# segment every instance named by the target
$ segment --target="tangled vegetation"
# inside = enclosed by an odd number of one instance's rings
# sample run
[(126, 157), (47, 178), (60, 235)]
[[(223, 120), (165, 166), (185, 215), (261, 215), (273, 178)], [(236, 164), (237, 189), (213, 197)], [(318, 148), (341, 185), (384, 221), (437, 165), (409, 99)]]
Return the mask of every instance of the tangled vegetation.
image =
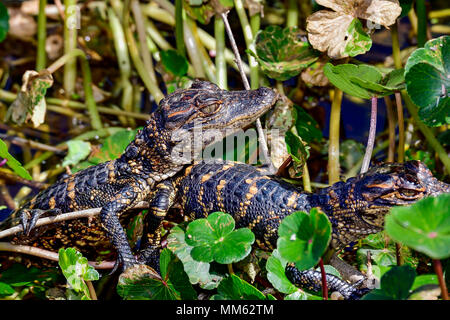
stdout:
[[(262, 128), (282, 132), (281, 138), (268, 136), (270, 156), (258, 160), (269, 159), (283, 179), (309, 192), (365, 172), (377, 162), (402, 162), (413, 159), (423, 161), (439, 180), (448, 182), (450, 170), (449, 148), (450, 100), (450, 10), (446, 1), (434, 0), (233, 0), (149, 0), (56, 1), (37, 0), (20, 3), (0, 4), (0, 207), (0, 221), (23, 202), (61, 177), (118, 157), (163, 97), (177, 89), (189, 87), (194, 78), (206, 79), (225, 89), (253, 89), (264, 86), (276, 89), (284, 98), (255, 125), (260, 136)], [(289, 262), (301, 270), (313, 268), (344, 278), (338, 269), (329, 265), (330, 223), (324, 213), (314, 209), (308, 214), (299, 211), (285, 219), (280, 227), (277, 249), (270, 253), (253, 247), (255, 237), (249, 229), (236, 229), (232, 216), (219, 212), (191, 222), (175, 219), (164, 224), (166, 244), (160, 255), (159, 273), (146, 269), (131, 273), (109, 275), (72, 248), (62, 248), (57, 252), (33, 252), (42, 260), (59, 261), (59, 268), (30, 266), (25, 255), (17, 256), (18, 249), (5, 241), (0, 244), (0, 299), (230, 299), (285, 300), (328, 299), (328, 292), (308, 292), (293, 285), (283, 271)], [(450, 263), (450, 195), (421, 200), (411, 207), (394, 207), (386, 218), (384, 231), (367, 237), (338, 254), (358, 273), (375, 280), (378, 286), (362, 299), (448, 299)], [(141, 209), (126, 227), (130, 243), (138, 245), (141, 222), (148, 210)], [(258, 156), (247, 151), (257, 141), (249, 141), (245, 153), (229, 149), (223, 157), (247, 163)], [(114, 265), (108, 261), (103, 266), (110, 269)]]

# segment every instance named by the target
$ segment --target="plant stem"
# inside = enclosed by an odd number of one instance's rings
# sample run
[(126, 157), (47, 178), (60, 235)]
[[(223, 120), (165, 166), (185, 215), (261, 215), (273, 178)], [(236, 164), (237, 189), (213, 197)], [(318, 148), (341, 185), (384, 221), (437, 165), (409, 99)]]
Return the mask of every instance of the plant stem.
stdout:
[(148, 75), (152, 83), (157, 87), (157, 81), (150, 52), (146, 43), (146, 38), (145, 25), (144, 18), (141, 11), (139, 1), (137, 0), (131, 0), (131, 9), (133, 13), (134, 18), (137, 32), (140, 45), (139, 44), (140, 53), (145, 69), (145, 71)]
[(441, 296), (443, 300), (449, 300), (448, 291), (444, 278), (443, 274), (441, 261), (437, 259), (433, 259), (433, 264), (434, 270), (436, 274), (438, 277), (438, 279), (441, 291)]
[[(80, 17), (78, 17), (78, 11), (73, 9), (77, 7), (76, 6), (77, 0), (64, 0), (65, 11), (64, 32), (64, 52), (66, 56), (76, 49), (77, 43), (77, 27), (76, 23)], [(70, 97), (75, 90), (76, 76), (77, 72), (76, 67), (76, 61), (73, 57), (65, 63), (64, 68), (64, 72), (63, 85), (65, 92), (66, 97)]]
[(224, 89), (228, 89), (227, 82), (227, 72), (225, 56), (225, 26), (223, 21), (220, 15), (215, 15), (214, 20), (214, 33), (216, 41), (215, 59), (216, 71), (216, 83), (220, 88)]
[(36, 66), (36, 70), (39, 71), (46, 67), (46, 52), (45, 48), (46, 40), (46, 25), (47, 21), (46, 19), (45, 8), (47, 4), (47, 0), (39, 0), (38, 24), (37, 25), (37, 47)]
[(195, 53), (200, 59), (203, 71), (210, 82), (216, 83), (215, 67), (210, 58), (208, 53), (202, 44), (199, 38), (197, 30), (197, 25), (195, 21), (191, 18), (187, 16), (186, 19), (185, 28), (188, 28), (192, 39), (195, 46)]
[[(247, 49), (256, 52), (256, 50), (253, 41), (253, 36), (252, 29), (249, 23), (244, 7), (243, 0), (234, 0), (235, 8), (238, 15), (243, 32), (244, 37), (246, 44)], [(251, 89), (257, 89), (259, 86), (259, 69), (258, 64), (255, 57), (251, 55), (247, 54), (250, 68), (250, 77)]]
[(371, 113), (370, 122), (369, 135), (367, 143), (366, 150), (363, 160), (362, 166), (361, 169), (361, 173), (366, 173), (369, 167), (372, 154), (375, 141), (376, 131), (377, 109), (377, 102), (378, 98), (376, 97), (372, 97), (371, 100)]
[(303, 180), (303, 187), (304, 191), (308, 192), (312, 192), (310, 177), (308, 167), (306, 161), (303, 168), (302, 182)]
[(286, 22), (286, 27), (297, 27), (298, 25), (299, 14), (298, 7), (298, 0), (288, 0), (288, 4)]
[(331, 107), (330, 122), (329, 137), (328, 160), (328, 171), (329, 183), (330, 185), (339, 181), (340, 179), (339, 143), (340, 137), (340, 121), (341, 105), (342, 101), (343, 93), (339, 88), (335, 88), (334, 95)]
[(427, 40), (427, 14), (426, 9), (425, 0), (416, 0), (416, 8), (418, 21), (417, 38), (418, 48), (423, 47), (425, 43)]
[(385, 96), (384, 98), (386, 106), (388, 123), (389, 146), (388, 150), (388, 154), (387, 161), (390, 162), (394, 162), (395, 154), (395, 118), (392, 101), (389, 97), (390, 96)]
[[(139, 51), (132, 32), (130, 27), (130, 23), (129, 0), (126, 0), (124, 5), (123, 22), (123, 27), (127, 42), (131, 58), (133, 62), (137, 72), (144, 83), (145, 86), (157, 103), (164, 97), (164, 95), (159, 88), (155, 80), (156, 78), (153, 72), (153, 76), (152, 76), (146, 72), (146, 67), (141, 59), (139, 55)], [(145, 42), (141, 45), (147, 47)]]
[(229, 264), (227, 264), (228, 271), (230, 275), (233, 274), (235, 274), (231, 263)]
[(319, 264), (321, 273), (322, 281), (322, 296), (324, 300), (328, 300), (328, 290), (326, 278), (326, 275), (324, 267), (323, 259), (321, 258), (320, 257)]
[(95, 100), (93, 96), (92, 86), (92, 80), (91, 73), (88, 61), (85, 54), (82, 50), (78, 49), (73, 49), (68, 53), (64, 55), (57, 60), (51, 65), (46, 69), (51, 73), (53, 73), (63, 65), (65, 66), (76, 57), (80, 57), (81, 63), (81, 67), (83, 75), (83, 85), (85, 96), (85, 100), (90, 118), (92, 127), (97, 130), (102, 128), (102, 124), (97, 108)]
[(403, 110), (402, 100), (400, 92), (396, 92), (395, 95), (397, 111), (398, 125), (399, 131), (399, 135), (398, 152), (397, 150), (398, 156), (398, 162), (404, 162), (405, 154), (405, 134)]
[(400, 69), (402, 68), (402, 64), (400, 52), (399, 38), (398, 33), (398, 19), (395, 24), (391, 26), (391, 32), (392, 48), (392, 52), (394, 63), (396, 69)]
[[(125, 35), (123, 31), (121, 22), (114, 12), (113, 8), (109, 8), (107, 12), (108, 12), (109, 24), (114, 35), (113, 40), (118, 62), (118, 64), (121, 76), (122, 96), (121, 104), (123, 109), (128, 112), (132, 112), (133, 108), (132, 99), (132, 86), (129, 79), (131, 75), (131, 65), (127, 48)], [(133, 118), (126, 122), (135, 127), (135, 122)]]
[(98, 300), (97, 297), (95, 290), (91, 281), (86, 281), (86, 284), (89, 290), (90, 298), (93, 300)]
[(402, 90), (402, 96), (408, 110), (422, 134), (423, 134), (430, 145), (438, 155), (445, 168), (448, 174), (450, 171), (450, 159), (447, 154), (447, 153), (443, 147), (439, 142), (435, 136), (432, 130), (423, 123), (420, 119), (418, 115), (417, 108), (413, 103), (407, 94), (405, 90)]
[(183, 19), (183, 1), (185, 0), (175, 0), (175, 32), (176, 48), (179, 55), (184, 56), (186, 55), (186, 50), (184, 42)]

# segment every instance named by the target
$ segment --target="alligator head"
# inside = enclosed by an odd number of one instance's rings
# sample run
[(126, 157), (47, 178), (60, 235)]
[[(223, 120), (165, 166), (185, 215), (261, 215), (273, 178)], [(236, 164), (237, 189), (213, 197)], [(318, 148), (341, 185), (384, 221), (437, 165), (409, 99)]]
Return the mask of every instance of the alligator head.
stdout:
[(158, 108), (151, 116), (145, 127), (136, 135), (136, 139), (127, 148), (122, 159), (130, 163), (143, 163), (152, 177), (158, 181), (167, 178), (179, 171), (183, 165), (191, 163), (200, 151), (217, 139), (217, 132), (221, 133), (221, 138), (231, 133), (233, 129), (239, 129), (248, 126), (274, 105), (278, 98), (278, 94), (269, 88), (260, 88), (256, 90), (240, 91), (231, 91), (223, 90), (208, 81), (195, 80), (189, 89), (179, 89), (165, 97), (160, 103)]
[(344, 183), (340, 182), (322, 191), (321, 195), (328, 194), (327, 203), (325, 208), (333, 225), (333, 233), (332, 246), (339, 248), (368, 234), (379, 232), (383, 229), (384, 219), (391, 207), (409, 205), (427, 196), (436, 196), (443, 193), (450, 193), (450, 185), (436, 179), (428, 168), (422, 162), (413, 160), (403, 163), (389, 163), (374, 167), (364, 174), (351, 178)]

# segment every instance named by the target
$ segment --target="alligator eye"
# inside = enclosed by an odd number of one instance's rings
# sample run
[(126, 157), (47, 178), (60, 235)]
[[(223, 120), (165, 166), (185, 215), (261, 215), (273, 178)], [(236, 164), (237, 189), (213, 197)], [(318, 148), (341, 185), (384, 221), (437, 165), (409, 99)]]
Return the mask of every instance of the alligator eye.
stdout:
[(400, 189), (399, 192), (400, 196), (404, 199), (415, 199), (420, 197), (420, 192), (416, 191), (417, 190), (407, 189)]
[(213, 104), (206, 105), (200, 109), (201, 112), (206, 115), (210, 115), (216, 112), (220, 109), (220, 105), (222, 104), (216, 103), (211, 103)]

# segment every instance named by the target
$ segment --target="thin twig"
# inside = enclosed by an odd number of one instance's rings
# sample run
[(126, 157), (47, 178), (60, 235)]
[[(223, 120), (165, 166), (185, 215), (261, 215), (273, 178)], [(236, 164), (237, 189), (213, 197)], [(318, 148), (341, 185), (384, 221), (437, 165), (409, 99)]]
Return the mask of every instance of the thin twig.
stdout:
[[(250, 86), (247, 78), (244, 71), (241, 58), (238, 49), (230, 26), (227, 18), (228, 12), (225, 12), (220, 14), (225, 24), (225, 29), (228, 35), (233, 51), (235, 55), (235, 61), (238, 67), (244, 86), (246, 90), (250, 90)], [(272, 172), (276, 172), (276, 170), (273, 165), (273, 164), (269, 155), (267, 144), (262, 127), (261, 123), (258, 118), (256, 121), (256, 126), (258, 134), (258, 140), (264, 157), (266, 162), (269, 166), (269, 170)]]
[(377, 104), (377, 97), (372, 97), (371, 100), (371, 113), (370, 122), (369, 135), (367, 143), (365, 155), (364, 156), (362, 165), (360, 173), (366, 173), (369, 167), (375, 141), (376, 132)]
[[(71, 212), (49, 217), (42, 218), (38, 219), (35, 226), (38, 227), (40, 226), (63, 221), (76, 219), (83, 218), (93, 217), (99, 214), (102, 208), (93, 208), (84, 210)], [(21, 224), (16, 226), (0, 232), (0, 239), (6, 237), (13, 235), (19, 232), (23, 231)], [(148, 208), (149, 204), (147, 202), (141, 202), (137, 204), (131, 209), (135, 209)]]
[[(16, 245), (6, 242), (0, 242), (0, 251), (4, 251), (20, 253), (35, 256), (57, 262), (59, 259), (58, 253), (43, 249), (31, 246), (23, 245)], [(115, 261), (104, 261), (99, 263), (94, 261), (88, 261), (89, 265), (90, 265), (96, 269), (111, 269), (115, 266)]]
[(49, 185), (45, 183), (37, 181), (29, 180), (23, 178), (15, 174), (10, 173), (2, 170), (0, 170), (0, 179), (20, 184), (25, 185), (32, 188), (44, 189), (48, 187)]

